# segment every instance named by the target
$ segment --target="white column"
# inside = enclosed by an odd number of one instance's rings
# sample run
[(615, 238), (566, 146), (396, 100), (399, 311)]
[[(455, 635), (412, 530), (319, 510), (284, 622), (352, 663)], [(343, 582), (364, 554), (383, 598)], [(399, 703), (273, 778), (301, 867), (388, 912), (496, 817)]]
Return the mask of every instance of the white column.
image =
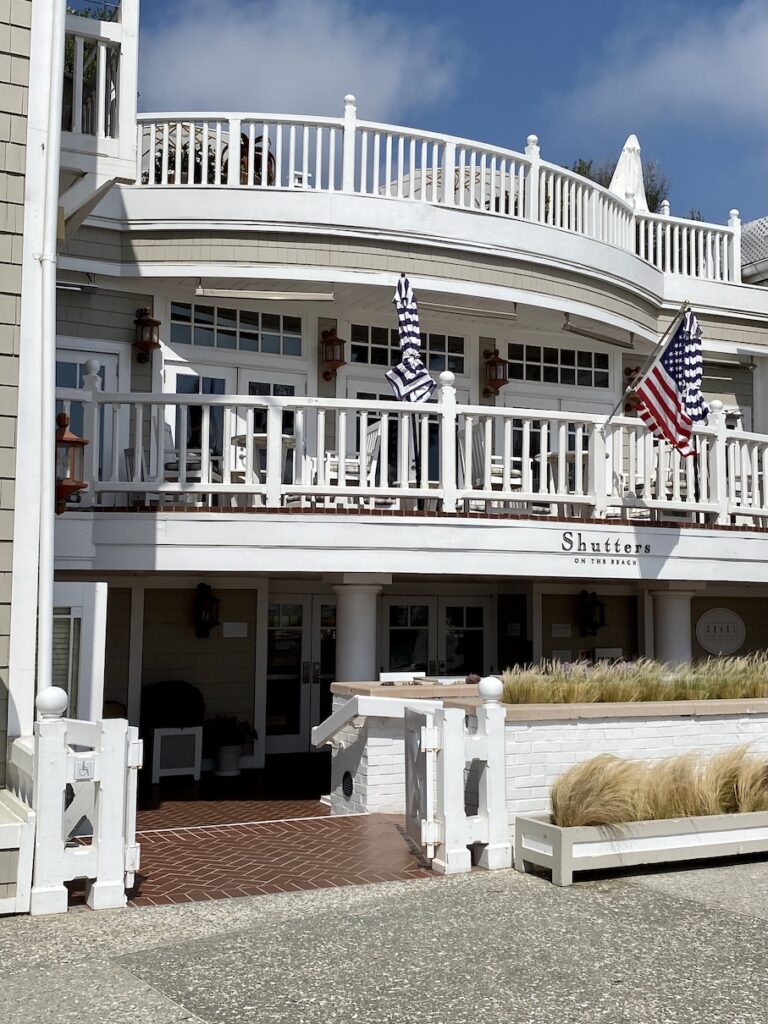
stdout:
[(337, 597), (336, 620), (336, 680), (342, 682), (362, 682), (375, 681), (378, 677), (376, 666), (377, 622), (378, 597), (382, 589), (381, 585), (363, 584), (341, 584), (333, 587)]
[(692, 653), (691, 644), (691, 600), (694, 595), (693, 591), (653, 591), (654, 655), (656, 660), (671, 665), (677, 665), (691, 660)]

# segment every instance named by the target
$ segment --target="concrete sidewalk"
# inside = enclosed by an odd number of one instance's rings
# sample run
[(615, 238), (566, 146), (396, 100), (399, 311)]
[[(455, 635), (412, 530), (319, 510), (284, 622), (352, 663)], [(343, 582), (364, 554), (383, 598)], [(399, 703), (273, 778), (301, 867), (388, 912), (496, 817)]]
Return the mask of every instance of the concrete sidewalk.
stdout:
[(78, 910), (61, 917), (0, 919), (0, 1019), (6, 1024), (147, 1024), (268, 1022), (327, 1024), (350, 1021), (401, 1024), (556, 1024), (763, 1024), (768, 1018), (768, 860), (752, 861), (588, 882), (560, 890), (541, 878), (501, 872), (227, 900), (198, 904), (96, 913)]

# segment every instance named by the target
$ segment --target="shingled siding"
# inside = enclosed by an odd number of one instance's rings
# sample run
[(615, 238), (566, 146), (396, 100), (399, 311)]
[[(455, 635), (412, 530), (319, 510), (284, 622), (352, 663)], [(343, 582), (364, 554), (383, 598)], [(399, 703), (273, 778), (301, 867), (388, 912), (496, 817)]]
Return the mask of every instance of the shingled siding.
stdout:
[(9, 636), (15, 475), (15, 456), (22, 250), (24, 178), (26, 147), (28, 79), (30, 43), (31, 0), (0, 0), (0, 752), (0, 785), (4, 784), (4, 753), (6, 744)]

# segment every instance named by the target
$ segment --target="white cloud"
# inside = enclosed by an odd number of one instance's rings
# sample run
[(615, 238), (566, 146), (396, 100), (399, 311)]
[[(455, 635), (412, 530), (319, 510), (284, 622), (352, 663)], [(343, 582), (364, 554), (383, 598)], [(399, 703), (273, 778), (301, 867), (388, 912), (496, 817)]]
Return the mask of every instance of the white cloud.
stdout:
[(592, 70), (557, 103), (563, 124), (573, 133), (585, 128), (624, 136), (649, 124), (656, 128), (677, 128), (683, 140), (690, 131), (716, 126), (718, 133), (743, 130), (765, 135), (768, 88), (768, 5), (765, 0), (742, 0), (716, 11), (709, 10), (690, 18), (676, 17), (672, 13), (661, 24), (626, 27), (604, 52), (590, 56)]
[(341, 114), (345, 93), (356, 93), (361, 118), (385, 121), (444, 100), (451, 94), (457, 49), (438, 29), (413, 14), (405, 22), (385, 13), (373, 13), (351, 0), (187, 0), (174, 4), (160, 23), (146, 24), (141, 39), (140, 109), (145, 111), (186, 110)]

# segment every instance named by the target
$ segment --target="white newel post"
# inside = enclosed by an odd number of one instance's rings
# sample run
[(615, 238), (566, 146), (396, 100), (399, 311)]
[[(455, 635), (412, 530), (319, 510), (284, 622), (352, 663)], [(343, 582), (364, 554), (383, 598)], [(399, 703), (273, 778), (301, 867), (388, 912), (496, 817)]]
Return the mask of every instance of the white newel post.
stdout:
[(480, 782), (478, 811), (487, 818), (487, 841), (483, 846), (477, 861), (479, 866), (490, 870), (510, 868), (512, 864), (512, 845), (510, 841), (506, 794), (506, 753), (505, 732), (506, 710), (500, 702), (504, 685), (498, 677), (491, 676), (481, 679), (477, 690), (484, 703), (477, 711), (478, 734), (485, 736), (486, 762)]
[(435, 726), (440, 737), (440, 745), (436, 766), (436, 817), (440, 825), (440, 835), (432, 865), (433, 870), (441, 874), (451, 874), (471, 871), (471, 853), (468, 847), (467, 826), (464, 797), (465, 735), (465, 711), (457, 708), (436, 708), (435, 713)]
[(457, 428), (455, 375), (450, 371), (444, 371), (439, 375), (441, 422), (441, 472), (443, 495), (443, 512), (455, 512), (457, 504), (456, 444)]
[(729, 215), (728, 226), (732, 229), (733, 233), (731, 243), (731, 257), (730, 280), (736, 283), (741, 283), (741, 222), (738, 209), (731, 209)]
[(656, 660), (672, 666), (690, 662), (692, 656), (691, 639), (691, 600), (694, 595), (693, 591), (672, 591), (652, 591), (654, 606), (653, 622), (654, 626), (654, 652)]
[(281, 490), (284, 465), (284, 452), (282, 440), (283, 411), (281, 406), (271, 405), (267, 407), (267, 438), (266, 461), (266, 507), (277, 508), (281, 506)]
[(727, 456), (726, 437), (727, 431), (723, 403), (717, 399), (710, 402), (710, 411), (707, 424), (715, 430), (710, 460), (710, 489), (712, 501), (716, 503), (718, 511), (715, 515), (716, 524), (727, 524), (730, 518), (728, 508)]
[(378, 676), (376, 668), (377, 614), (379, 595), (382, 589), (381, 585), (363, 584), (341, 584), (333, 587), (337, 597), (336, 620), (337, 635), (336, 648), (336, 670), (335, 679), (340, 682), (357, 682), (374, 681)]
[(357, 120), (356, 99), (353, 94), (349, 94), (344, 97), (343, 159), (342, 166), (342, 190), (346, 192), (355, 192), (355, 161)]
[(525, 155), (530, 161), (530, 167), (526, 183), (524, 202), (524, 219), (535, 221), (539, 220), (539, 191), (540, 169), (540, 148), (538, 144), (538, 138), (534, 133), (527, 137)]
[(64, 788), (67, 770), (66, 723), (62, 718), (68, 704), (68, 697), (65, 691), (54, 686), (40, 691), (35, 702), (39, 717), (35, 724), (34, 785), (33, 804), (36, 814), (35, 853), (29, 913), (36, 915), (67, 912), (68, 892), (63, 882), (63, 861), (64, 843), (62, 833), (62, 825), (64, 810)]
[(98, 850), (98, 876), (86, 882), (86, 904), (94, 910), (118, 908), (125, 905), (127, 901), (125, 890), (125, 818), (127, 774), (126, 769), (128, 734), (128, 722), (123, 719), (105, 719), (99, 723), (101, 731), (100, 768), (93, 840)]
[(99, 428), (100, 406), (96, 400), (97, 393), (101, 391), (100, 364), (96, 359), (88, 359), (85, 364), (85, 373), (83, 379), (83, 390), (88, 393), (84, 406), (84, 425), (85, 437), (89, 442), (84, 457), (85, 478), (88, 488), (81, 494), (81, 506), (88, 507), (94, 505), (96, 501), (95, 485), (99, 478), (100, 448), (100, 432)]
[(609, 467), (607, 456), (608, 452), (606, 439), (605, 428), (604, 424), (593, 424), (588, 444), (588, 485), (589, 491), (594, 497), (593, 514), (595, 518), (604, 518), (607, 510), (608, 483)]

